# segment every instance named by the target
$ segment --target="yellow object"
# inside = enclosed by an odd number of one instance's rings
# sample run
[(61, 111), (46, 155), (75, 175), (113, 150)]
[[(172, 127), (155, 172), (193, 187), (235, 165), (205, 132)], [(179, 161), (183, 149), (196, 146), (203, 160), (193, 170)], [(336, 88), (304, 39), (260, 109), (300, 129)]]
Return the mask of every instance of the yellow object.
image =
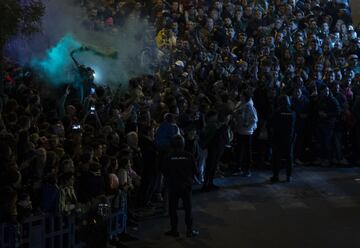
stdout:
[(155, 41), (156, 39), (156, 43), (159, 48), (163, 48), (176, 46), (176, 44), (177, 40), (175, 35), (170, 31), (164, 28), (160, 30), (156, 36)]

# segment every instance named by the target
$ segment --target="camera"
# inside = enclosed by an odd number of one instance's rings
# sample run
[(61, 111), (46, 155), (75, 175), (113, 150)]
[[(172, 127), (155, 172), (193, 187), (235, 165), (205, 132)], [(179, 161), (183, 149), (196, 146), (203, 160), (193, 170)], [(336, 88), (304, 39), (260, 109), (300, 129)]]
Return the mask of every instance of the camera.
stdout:
[(81, 125), (80, 124), (76, 124), (72, 126), (72, 129), (75, 130), (80, 130), (81, 129)]
[(95, 112), (95, 105), (91, 105), (90, 108), (90, 114), (94, 114)]

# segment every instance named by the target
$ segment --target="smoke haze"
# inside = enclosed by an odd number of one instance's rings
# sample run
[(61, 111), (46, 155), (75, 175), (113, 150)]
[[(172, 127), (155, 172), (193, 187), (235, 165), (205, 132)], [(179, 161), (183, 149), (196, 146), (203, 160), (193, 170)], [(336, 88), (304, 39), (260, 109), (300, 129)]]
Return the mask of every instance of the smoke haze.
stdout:
[[(92, 67), (96, 71), (95, 83), (126, 84), (131, 77), (152, 73), (152, 67), (150, 63), (140, 63), (139, 57), (144, 50), (151, 51), (155, 51), (154, 33), (151, 33), (151, 27), (146, 20), (142, 20), (135, 14), (130, 14), (122, 26), (118, 27), (116, 32), (111, 27), (105, 31), (94, 31), (84, 27), (83, 22), (89, 19), (87, 13), (80, 7), (73, 4), (72, 0), (43, 0), (46, 7), (46, 13), (43, 19), (43, 32), (32, 37), (25, 41), (18, 38), (8, 45), (8, 49), (13, 57), (15, 57), (22, 64), (29, 64), (36, 70), (44, 74), (52, 84), (68, 83), (70, 74), (74, 71), (74, 66), (70, 56), (71, 51), (81, 46), (90, 46), (103, 53), (110, 53), (116, 51), (118, 55), (116, 59), (98, 56), (90, 52), (79, 53), (75, 54), (76, 59), (82, 64)], [(154, 59), (149, 56), (145, 61), (151, 61)]]

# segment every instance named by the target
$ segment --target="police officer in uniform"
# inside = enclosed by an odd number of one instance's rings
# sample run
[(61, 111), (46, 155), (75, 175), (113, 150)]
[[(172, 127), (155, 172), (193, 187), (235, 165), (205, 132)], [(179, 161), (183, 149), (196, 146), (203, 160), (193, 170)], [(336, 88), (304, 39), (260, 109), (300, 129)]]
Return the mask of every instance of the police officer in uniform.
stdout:
[(279, 98), (279, 108), (274, 114), (272, 122), (272, 137), (273, 159), (273, 175), (270, 179), (271, 182), (279, 182), (279, 172), (281, 164), (284, 161), (286, 164), (286, 179), (289, 183), (292, 179), (293, 155), (293, 149), (295, 137), (295, 126), (296, 116), (295, 112), (291, 110), (291, 104), (289, 96), (284, 95)]
[(185, 212), (185, 221), (187, 228), (187, 237), (192, 237), (196, 236), (200, 233), (193, 229), (192, 206), (192, 189), (193, 177), (196, 172), (196, 165), (194, 156), (190, 153), (184, 150), (185, 144), (184, 138), (180, 135), (176, 135), (172, 140), (172, 146), (170, 151), (164, 160), (164, 172), (167, 184), (169, 195), (169, 211), (171, 226), (171, 230), (165, 233), (166, 236), (179, 237), (177, 211), (179, 199), (182, 200)]

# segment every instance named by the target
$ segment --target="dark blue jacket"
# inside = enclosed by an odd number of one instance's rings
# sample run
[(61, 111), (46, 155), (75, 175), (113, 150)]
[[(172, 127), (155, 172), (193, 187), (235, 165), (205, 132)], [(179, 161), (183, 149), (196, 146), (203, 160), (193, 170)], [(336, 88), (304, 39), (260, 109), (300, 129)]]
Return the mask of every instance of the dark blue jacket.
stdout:
[(41, 189), (41, 198), (40, 203), (41, 209), (45, 212), (54, 213), (58, 213), (59, 211), (59, 205), (60, 193), (59, 188), (57, 185), (48, 183), (44, 183)]
[(156, 144), (158, 148), (162, 149), (168, 147), (171, 143), (172, 138), (176, 135), (179, 134), (179, 129), (177, 125), (167, 122), (163, 122), (157, 130), (155, 136), (155, 144)]
[(339, 103), (335, 97), (331, 95), (330, 95), (326, 97), (323, 96), (318, 99), (317, 108), (317, 113), (322, 112), (326, 113), (327, 117), (323, 118), (319, 116), (319, 123), (329, 123), (327, 122), (335, 123), (335, 122), (341, 111)]
[(296, 114), (295, 112), (289, 109), (285, 109), (287, 110), (280, 110), (276, 112), (275, 113), (273, 117), (272, 139), (274, 144), (279, 145), (286, 145), (290, 144), (294, 141), (295, 137), (295, 132)]

